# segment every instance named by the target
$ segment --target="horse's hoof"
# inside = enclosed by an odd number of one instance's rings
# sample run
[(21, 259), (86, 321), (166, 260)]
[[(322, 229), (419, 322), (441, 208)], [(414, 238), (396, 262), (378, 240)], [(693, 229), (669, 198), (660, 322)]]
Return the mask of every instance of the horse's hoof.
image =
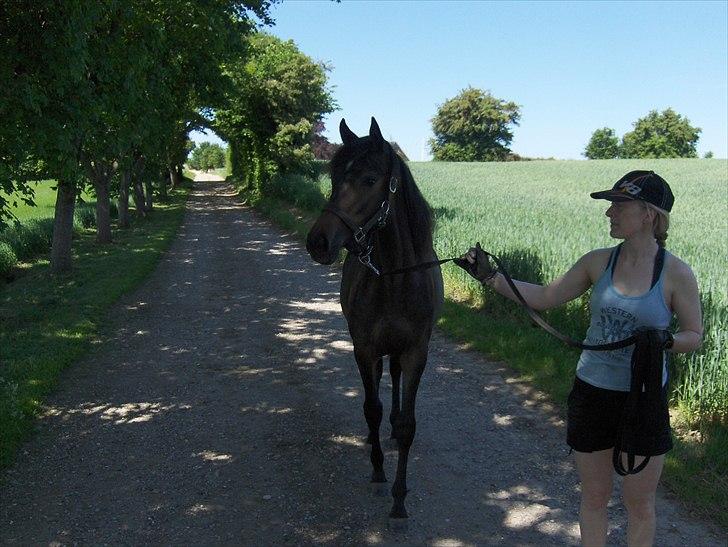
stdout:
[(408, 526), (409, 520), (405, 512), (404, 517), (393, 517), (391, 513), (390, 514), (387, 525), (389, 530), (398, 533), (403, 533), (408, 531)]
[(376, 497), (385, 497), (389, 495), (389, 494), (386, 482), (371, 482), (369, 486), (372, 494)]

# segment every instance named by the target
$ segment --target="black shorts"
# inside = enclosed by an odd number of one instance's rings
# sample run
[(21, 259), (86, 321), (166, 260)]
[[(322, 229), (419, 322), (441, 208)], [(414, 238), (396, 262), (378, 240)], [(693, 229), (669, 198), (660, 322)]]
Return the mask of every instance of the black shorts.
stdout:
[[(617, 443), (623, 408), (629, 392), (610, 390), (596, 387), (582, 380), (577, 377), (568, 398), (567, 429), (567, 443), (573, 450), (581, 452), (594, 452), (613, 448)], [(657, 421), (653, 421), (649, 431), (645, 430), (633, 432), (631, 445), (629, 451), (641, 456), (655, 456), (664, 454), (673, 448), (666, 401), (666, 386), (661, 394), (665, 398), (664, 411)]]

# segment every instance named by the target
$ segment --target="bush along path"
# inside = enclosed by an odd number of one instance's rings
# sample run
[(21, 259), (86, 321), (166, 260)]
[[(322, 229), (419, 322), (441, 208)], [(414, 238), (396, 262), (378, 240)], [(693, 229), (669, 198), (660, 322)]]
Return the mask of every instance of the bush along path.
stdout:
[[(408, 507), (410, 514), (408, 531), (394, 531), (387, 527), (390, 498), (374, 496), (369, 488), (370, 465), (362, 409), (363, 395), (347, 331), (338, 302), (339, 271), (313, 264), (300, 243), (233, 199), (236, 191), (222, 182), (196, 184), (180, 234), (148, 282), (120, 302), (109, 315), (108, 335), (88, 357), (66, 371), (56, 392), (47, 401), (37, 432), (0, 483), (0, 543), (247, 544), (409, 544), (572, 545), (578, 542), (576, 476), (565, 446), (563, 418), (537, 394), (508, 374), (506, 369), (435, 335), (418, 399), (418, 431), (410, 457)], [(722, 532), (695, 521), (674, 502), (659, 495), (657, 545), (725, 545)], [(610, 543), (625, 543), (625, 515), (616, 504), (611, 510)], [(396, 459), (395, 447), (385, 442), (385, 468), (391, 483)], [(389, 410), (388, 375), (384, 376), (381, 393), (386, 418)], [(390, 431), (385, 417), (381, 431), (386, 440)]]

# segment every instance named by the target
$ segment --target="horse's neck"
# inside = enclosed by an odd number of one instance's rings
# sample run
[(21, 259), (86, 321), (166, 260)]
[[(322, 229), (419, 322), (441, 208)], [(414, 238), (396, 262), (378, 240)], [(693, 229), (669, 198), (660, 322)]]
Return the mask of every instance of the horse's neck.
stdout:
[(427, 259), (427, 257), (417, 257), (412, 240), (412, 235), (407, 222), (406, 211), (401, 210), (391, 216), (389, 221), (383, 228), (376, 232), (374, 239), (373, 259), (380, 265), (383, 270), (390, 270), (413, 265)]

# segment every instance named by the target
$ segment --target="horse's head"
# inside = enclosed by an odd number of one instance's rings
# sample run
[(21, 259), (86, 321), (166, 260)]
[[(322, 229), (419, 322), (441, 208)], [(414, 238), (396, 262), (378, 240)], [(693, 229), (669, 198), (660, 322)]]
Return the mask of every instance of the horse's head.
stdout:
[[(313, 260), (323, 264), (331, 264), (336, 260), (339, 251), (344, 245), (351, 251), (356, 248), (354, 233), (357, 228), (364, 227), (384, 211), (383, 204), (388, 203), (390, 192), (390, 180), (398, 166), (396, 154), (388, 143), (383, 137), (375, 119), (372, 118), (368, 137), (358, 137), (350, 130), (343, 119), (340, 124), (340, 133), (343, 145), (331, 160), (330, 167), (332, 190), (328, 205), (309, 232), (306, 247)], [(394, 188), (396, 192), (396, 178)]]

